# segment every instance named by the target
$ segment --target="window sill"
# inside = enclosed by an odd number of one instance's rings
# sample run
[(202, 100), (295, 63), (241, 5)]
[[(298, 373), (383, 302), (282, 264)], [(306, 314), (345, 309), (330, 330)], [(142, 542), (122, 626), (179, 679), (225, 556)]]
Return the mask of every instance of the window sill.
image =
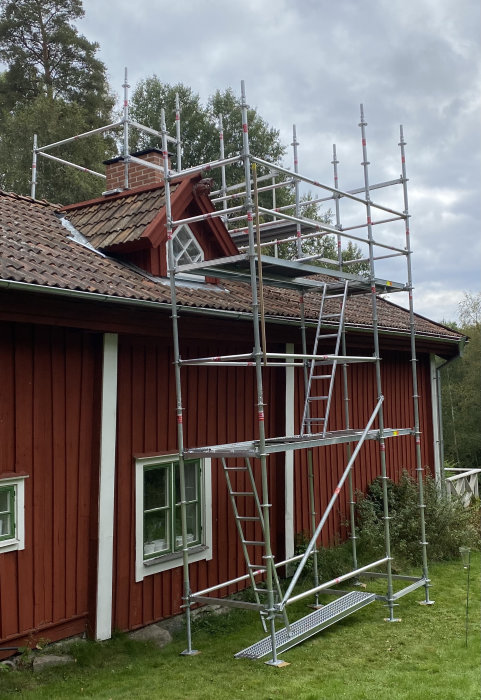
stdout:
[[(182, 562), (182, 551), (178, 551), (174, 553), (165, 554), (154, 557), (148, 559), (143, 561), (143, 566), (149, 567), (159, 563), (166, 562), (164, 563), (173, 562), (179, 562), (179, 566)], [(199, 553), (206, 552), (208, 549), (208, 547), (204, 545), (197, 545), (189, 548), (189, 560), (192, 555)]]
[(17, 551), (23, 549), (22, 543), (17, 539), (11, 539), (5, 540), (0, 542), (0, 554), (13, 551)]
[[(182, 552), (175, 552), (177, 553), (163, 555), (144, 561), (136, 565), (136, 582), (140, 582), (145, 578), (156, 573), (160, 573), (181, 567), (183, 563), (183, 559)], [(197, 545), (189, 549), (188, 558), (190, 565), (200, 561), (208, 561), (212, 559), (212, 548), (205, 545)]]

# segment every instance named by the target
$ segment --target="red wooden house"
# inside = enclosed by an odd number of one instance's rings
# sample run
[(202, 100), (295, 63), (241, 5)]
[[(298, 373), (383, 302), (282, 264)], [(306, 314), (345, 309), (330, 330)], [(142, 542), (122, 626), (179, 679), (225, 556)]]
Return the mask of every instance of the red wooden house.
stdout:
[[(176, 456), (177, 446), (170, 293), (166, 278), (164, 189), (161, 182), (137, 180), (133, 189), (62, 209), (14, 194), (0, 193), (0, 445), (0, 643), (17, 647), (38, 636), (54, 640), (85, 632), (98, 639), (107, 639), (113, 629), (131, 630), (179, 613), (182, 593), (182, 576), (176, 503)], [(191, 446), (226, 443), (256, 438), (255, 378), (249, 367), (193, 367), (184, 373), (186, 443)], [(238, 282), (187, 278), (177, 283), (183, 357), (251, 352), (250, 287)], [(190, 490), (192, 586), (197, 590), (245, 574), (245, 566), (218, 461), (206, 459), (192, 468)], [(379, 320), (386, 419), (389, 425), (412, 426), (409, 321), (406, 310), (380, 299)], [(416, 323), (423, 464), (439, 470), (437, 402), (433, 377), (434, 356), (451, 357), (458, 354), (462, 336), (447, 328), (416, 315)], [(291, 458), (279, 452), (269, 473), (272, 501), (272, 543), (277, 556), (292, 554), (295, 534), (309, 530), (308, 500), (302, 475), (306, 457), (300, 452)], [(300, 372), (277, 367), (265, 371), (266, 431), (269, 436), (290, 434), (301, 419), (304, 391)], [(194, 261), (236, 254), (237, 250), (220, 220), (212, 218), (180, 228), (173, 234), (177, 259)], [(297, 298), (290, 291), (272, 288), (265, 291), (265, 308), (271, 351), (289, 352), (299, 343)], [(172, 182), (172, 203), (176, 219), (212, 211), (205, 183), (196, 175)], [(369, 300), (357, 296), (349, 302), (346, 321), (348, 344), (356, 353), (372, 353)], [(366, 396), (376, 399), (372, 365), (355, 365), (349, 374), (353, 426), (364, 426), (368, 419)], [(322, 506), (341, 474), (345, 460), (343, 447), (335, 444), (317, 458), (321, 468), (328, 453), (329, 469), (316, 469), (316, 492)], [(402, 437), (388, 442), (388, 462), (392, 478), (415, 465), (413, 440)], [(355, 488), (363, 490), (377, 474), (378, 453), (366, 443), (355, 476)], [(332, 512), (322, 538), (326, 545), (341, 535), (348, 500), (344, 496), (338, 512)], [(150, 492), (163, 495), (161, 532), (147, 534)], [(343, 425), (341, 387), (335, 392), (332, 427)], [(316, 301), (306, 296), (307, 318), (316, 318)], [(113, 179), (117, 161), (110, 163)]]

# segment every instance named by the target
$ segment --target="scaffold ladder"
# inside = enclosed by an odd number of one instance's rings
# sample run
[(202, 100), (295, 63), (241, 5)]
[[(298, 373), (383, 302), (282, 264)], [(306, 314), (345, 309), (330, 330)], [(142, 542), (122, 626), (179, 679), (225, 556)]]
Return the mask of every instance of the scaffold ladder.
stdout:
[[(312, 359), (310, 365), (303, 416), (301, 427), (301, 435), (316, 433), (326, 434), (338, 361), (334, 359), (330, 365), (326, 365), (325, 361), (317, 359)], [(346, 302), (348, 293), (348, 281), (346, 279), (342, 293), (329, 294), (328, 284), (325, 285), (322, 294), (319, 315), (317, 324), (313, 352), (317, 356), (319, 341), (334, 341), (334, 356), (339, 355), (340, 346), (344, 324)], [(336, 332), (322, 333), (322, 328), (327, 323), (338, 323)], [(339, 311), (331, 311), (332, 306), (325, 312), (326, 303), (335, 300), (339, 300)], [(320, 408), (315, 417), (312, 416), (312, 407), (317, 404)]]
[[(267, 631), (266, 620), (269, 614), (275, 614), (268, 611), (265, 599), (268, 593), (267, 588), (262, 588), (256, 578), (268, 569), (265, 557), (265, 530), (261, 504), (254, 477), (250, 460), (246, 458), (243, 466), (228, 466), (224, 457), (222, 463), (228, 491), (241, 544), (246, 563), (248, 573), (256, 603), (260, 605), (266, 604), (266, 608), (260, 611), (260, 616), (264, 631)], [(233, 484), (231, 474), (240, 472), (247, 476), (246, 484), (241, 488)], [(282, 599), (282, 593), (276, 569), (273, 566), (273, 580), (275, 588), (276, 603)], [(248, 548), (255, 548), (254, 552), (259, 553), (262, 562), (252, 560)], [(282, 617), (287, 630), (289, 630), (289, 622), (285, 609), (280, 613), (274, 613)], [(253, 533), (247, 533), (246, 529), (250, 525)], [(260, 526), (262, 537), (259, 537), (259, 527), (255, 525)]]

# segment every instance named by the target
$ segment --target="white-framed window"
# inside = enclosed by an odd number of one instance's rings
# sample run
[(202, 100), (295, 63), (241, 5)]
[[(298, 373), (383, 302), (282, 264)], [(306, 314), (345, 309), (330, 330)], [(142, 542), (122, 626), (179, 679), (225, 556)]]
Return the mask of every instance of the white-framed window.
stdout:
[(25, 548), (25, 507), (24, 488), (26, 476), (19, 476), (8, 478), (0, 478), (0, 554), (11, 551), (22, 550)]
[(181, 265), (194, 263), (204, 261), (204, 254), (202, 249), (191, 230), (186, 224), (183, 224), (174, 231), (172, 239), (174, 257), (176, 265)]
[[(179, 463), (177, 455), (140, 458), (135, 459), (136, 504), (136, 581), (141, 581), (146, 576), (171, 569), (182, 565), (182, 542)], [(189, 549), (189, 562), (212, 559), (211, 470), (211, 459), (186, 459), (184, 462), (187, 532), (187, 542)]]

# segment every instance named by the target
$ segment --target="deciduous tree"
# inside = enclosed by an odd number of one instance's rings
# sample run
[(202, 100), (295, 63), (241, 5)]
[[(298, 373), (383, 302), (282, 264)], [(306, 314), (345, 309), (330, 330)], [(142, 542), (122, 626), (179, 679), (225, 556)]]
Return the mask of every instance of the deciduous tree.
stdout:
[(454, 328), (465, 334), (469, 339), (462, 356), (442, 369), (442, 396), (445, 458), (459, 466), (472, 468), (481, 466), (481, 303), (481, 294), (466, 293), (459, 306), (460, 325), (452, 324)]

